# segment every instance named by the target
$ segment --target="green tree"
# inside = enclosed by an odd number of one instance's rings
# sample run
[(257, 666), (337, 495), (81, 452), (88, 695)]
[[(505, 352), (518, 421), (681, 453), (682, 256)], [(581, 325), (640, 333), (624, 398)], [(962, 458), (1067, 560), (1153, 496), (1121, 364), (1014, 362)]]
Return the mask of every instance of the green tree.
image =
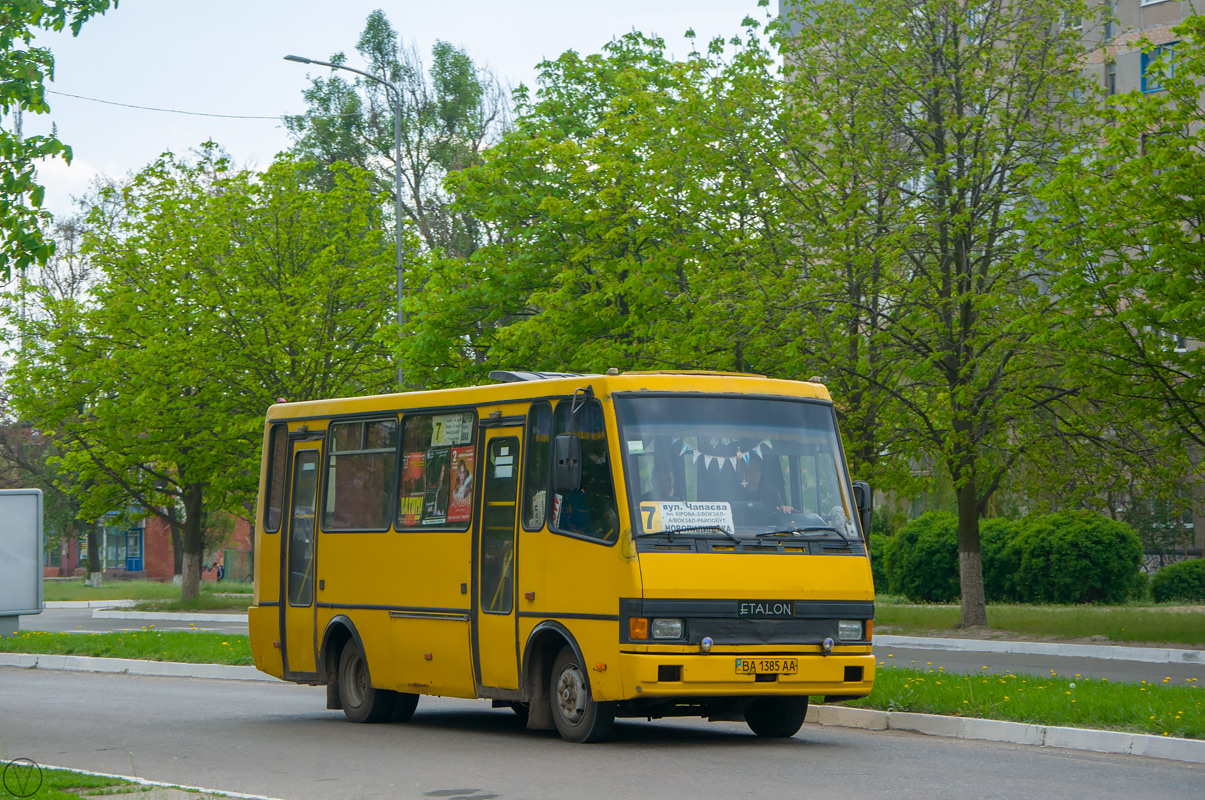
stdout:
[(86, 246), (101, 280), (86, 298), (67, 301), (48, 293), (34, 295), (37, 309), (25, 322), (26, 345), (18, 357), (11, 383), (15, 406), (25, 419), (54, 434), (61, 444), (60, 469), (78, 478), (71, 486), (87, 517), (116, 511), (130, 517), (153, 513), (167, 520), (182, 542), (184, 597), (197, 595), (206, 522), (220, 511), (243, 512), (255, 492), (263, 414), (272, 402), (377, 392), (390, 385), (393, 372), (387, 347), (381, 341), (392, 304), (392, 251), (382, 229), (378, 202), (368, 174), (336, 166), (324, 192), (308, 186), (311, 165), (281, 160), (261, 175), (233, 169), (211, 144), (192, 163), (165, 154), (119, 190), (107, 190), (93, 212)]
[(488, 364), (550, 369), (595, 370), (617, 368), (712, 368), (785, 373), (780, 354), (771, 350), (764, 335), (782, 309), (770, 286), (757, 285), (769, 275), (778, 281), (791, 228), (774, 210), (781, 197), (781, 139), (776, 125), (782, 99), (772, 54), (757, 41), (751, 21), (746, 38), (715, 43), (681, 61), (668, 58), (663, 41), (633, 33), (607, 44), (601, 53), (584, 57), (572, 51), (543, 63), (535, 92), (519, 89), (515, 129), (486, 154), (485, 163), (456, 175), (451, 182), (460, 207), (483, 222), (489, 242), (468, 260), (435, 262), (417, 309), (422, 322), (410, 353), (415, 372), (457, 380), (478, 378)]
[[(398, 100), (380, 84), (359, 78), (350, 83), (336, 73), (326, 78), (315, 78), (303, 95), (310, 108), (302, 115), (285, 117), (285, 124), (295, 141), (295, 150), (301, 157), (324, 166), (341, 161), (372, 172), (382, 193), (394, 193), (396, 169), (402, 170), (403, 214), (416, 228), (425, 249), (457, 256), (468, 256), (480, 242), (481, 233), (476, 219), (452, 208), (451, 198), (444, 186), (445, 177), (480, 161), (481, 155), (507, 127), (508, 109), (504, 89), (489, 70), (477, 67), (463, 51), (439, 40), (432, 49), (432, 64), (428, 71), (414, 46), (403, 46), (383, 10), (371, 12), (355, 48), (367, 63), (365, 71), (397, 86), (401, 92), (402, 130), (401, 164), (395, 163), (394, 110)], [(341, 65), (347, 58), (340, 52), (328, 60)]]
[(1060, 344), (1081, 349), (1081, 376), (1096, 396), (1119, 398), (1150, 424), (1173, 429), (1177, 442), (1205, 451), (1205, 348), (1198, 346), (1205, 338), (1205, 248), (1205, 193), (1205, 110), (1199, 81), (1205, 74), (1205, 17), (1191, 16), (1174, 30), (1180, 39), (1172, 55), (1157, 59), (1148, 80), (1163, 87), (1157, 92), (1136, 92), (1112, 97), (1101, 113), (1104, 123), (1091, 147), (1067, 157), (1042, 196), (1051, 214), (1037, 232), (1059, 269), (1054, 288), (1062, 297), (1069, 324), (1057, 331)]
[(45, 114), (50, 110), (45, 98), (45, 82), (53, 80), (54, 59), (48, 48), (31, 46), (37, 31), (59, 31), (68, 26), (75, 36), (89, 18), (118, 5), (117, 0), (6, 0), (0, 12), (0, 278), (7, 279), (15, 267), (19, 272), (36, 263), (45, 263), (53, 247), (41, 231), (43, 188), (36, 183), (34, 162), (42, 158), (60, 156), (70, 162), (71, 150), (54, 135), (24, 137), (15, 129), (9, 129), (4, 121), (11, 111)]
[[(914, 464), (930, 461), (948, 470), (957, 496), (962, 625), (987, 624), (978, 521), (1017, 460), (1044, 441), (1035, 424), (1070, 393), (1057, 375), (1059, 355), (1041, 342), (1031, 321), (1048, 315), (1052, 299), (1017, 258), (1025, 246), (1019, 224), (1032, 210), (1035, 185), (1077, 141), (1075, 96), (1085, 88), (1079, 69), (1080, 32), (1060, 24), (1083, 10), (1074, 0), (1045, 0), (1022, 4), (1004, 0), (889, 0), (868, 4), (805, 0), (795, 4), (801, 32), (785, 59), (829, 92), (802, 86), (792, 95), (797, 105), (824, 115), (823, 98), (840, 92), (856, 98), (856, 113), (829, 116), (829, 125), (848, 125), (853, 132), (834, 138), (846, 153), (820, 153), (825, 168), (808, 183), (827, 203), (832, 222), (860, 227), (865, 254), (854, 262), (834, 256), (830, 269), (836, 277), (820, 281), (841, 303), (859, 305), (857, 323), (870, 344), (892, 352), (877, 362), (827, 347), (814, 348), (817, 359), (881, 389), (891, 400), (877, 416), (895, 455)], [(848, 291), (850, 268), (874, 285), (873, 304)], [(851, 170), (868, 185), (850, 198)]]

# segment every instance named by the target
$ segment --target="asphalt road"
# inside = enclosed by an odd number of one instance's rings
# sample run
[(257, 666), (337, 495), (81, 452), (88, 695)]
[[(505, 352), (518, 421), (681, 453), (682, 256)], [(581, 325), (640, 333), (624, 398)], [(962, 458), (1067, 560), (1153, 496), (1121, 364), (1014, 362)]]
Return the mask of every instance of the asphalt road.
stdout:
[(487, 702), (424, 698), (410, 724), (352, 725), (338, 712), (325, 711), (322, 689), (283, 684), (145, 677), (0, 668), (0, 754), (52, 764), (296, 800), (403, 798), (503, 798), (613, 800), (618, 797), (661, 798), (900, 798), (1121, 798), (1200, 799), (1205, 781), (1205, 767), (1152, 759), (807, 725), (793, 740), (760, 741), (739, 724), (685, 720), (620, 722), (614, 743), (570, 746), (552, 734), (524, 731), (511, 711), (489, 709)]
[(1165, 678), (1172, 678), (1168, 685), (1188, 685), (1188, 679), (1196, 678), (1199, 683), (1205, 683), (1205, 664), (1169, 663), (1152, 663), (1124, 660), (1026, 654), (956, 652), (875, 645), (874, 650), (879, 665), (924, 670), (943, 668), (945, 672), (958, 674), (1005, 673), (1044, 675), (1056, 674), (1073, 680), (1077, 675), (1093, 679), (1106, 679), (1112, 682), (1163, 683)]
[[(216, 621), (198, 621), (154, 619), (109, 619), (92, 617), (93, 608), (46, 608), (40, 614), (20, 616), (20, 630), (56, 632), (96, 632), (138, 630), (153, 624), (157, 630), (170, 631), (194, 630), (246, 634), (248, 629), (247, 616), (244, 612), (230, 613), (230, 620)], [(126, 609), (114, 609), (121, 612)]]

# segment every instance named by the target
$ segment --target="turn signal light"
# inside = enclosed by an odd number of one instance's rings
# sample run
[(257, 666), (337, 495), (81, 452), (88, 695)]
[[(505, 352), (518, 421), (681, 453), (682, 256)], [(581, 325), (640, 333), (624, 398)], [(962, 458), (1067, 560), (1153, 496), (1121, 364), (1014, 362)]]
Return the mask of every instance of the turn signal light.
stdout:
[(867, 620), (865, 624), (866, 626), (866, 640), (869, 641), (872, 639), (873, 627), (873, 620)]
[(629, 638), (633, 640), (647, 640), (649, 629), (648, 619), (641, 617), (629, 617)]

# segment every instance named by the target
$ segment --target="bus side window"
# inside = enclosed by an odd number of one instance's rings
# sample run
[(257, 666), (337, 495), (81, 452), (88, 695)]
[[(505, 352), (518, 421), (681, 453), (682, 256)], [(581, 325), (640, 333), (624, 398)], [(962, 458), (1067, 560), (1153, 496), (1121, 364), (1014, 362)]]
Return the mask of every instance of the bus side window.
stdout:
[(476, 415), (472, 410), (458, 410), (432, 414), (407, 414), (403, 421), (398, 508), (395, 524), (398, 530), (434, 527), (444, 529), (467, 530), (471, 519), (474, 493)]
[[(580, 491), (554, 497), (552, 527), (558, 531), (582, 535), (607, 542), (617, 541), (619, 531), (619, 519), (606, 438), (605, 419), (601, 405), (597, 400), (591, 400), (579, 406), (573, 421), (573, 431), (581, 440), (582, 476)], [(556, 409), (556, 433), (569, 433), (572, 401), (559, 402)]]
[(267, 493), (264, 516), (264, 530), (268, 533), (274, 533), (279, 531), (281, 523), (283, 504), (285, 473), (287, 462), (287, 432), (283, 424), (275, 424), (271, 429), (269, 446), (270, 452), (268, 468), (269, 472), (265, 489)]
[(548, 491), (551, 438), (551, 408), (546, 402), (533, 404), (529, 413), (527, 433), (528, 438), (524, 456), (526, 460), (524, 479), (523, 524), (525, 530), (532, 531), (542, 529), (545, 523)]

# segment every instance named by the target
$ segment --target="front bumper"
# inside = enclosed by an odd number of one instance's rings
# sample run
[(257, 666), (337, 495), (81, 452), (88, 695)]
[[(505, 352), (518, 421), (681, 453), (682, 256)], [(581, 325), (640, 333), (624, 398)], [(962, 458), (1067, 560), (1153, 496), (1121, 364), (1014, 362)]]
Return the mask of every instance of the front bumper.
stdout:
[(770, 654), (764, 651), (711, 653), (706, 655), (696, 653), (620, 653), (620, 661), (623, 678), (623, 699), (722, 696), (728, 697), (778, 695), (821, 695), (831, 697), (857, 697), (869, 694), (873, 685), (875, 662), (869, 646), (856, 648), (860, 652), (836, 651), (828, 657), (815, 652), (774, 653), (775, 658), (798, 658), (798, 672), (790, 675), (757, 676), (736, 674), (736, 658), (763, 658)]

